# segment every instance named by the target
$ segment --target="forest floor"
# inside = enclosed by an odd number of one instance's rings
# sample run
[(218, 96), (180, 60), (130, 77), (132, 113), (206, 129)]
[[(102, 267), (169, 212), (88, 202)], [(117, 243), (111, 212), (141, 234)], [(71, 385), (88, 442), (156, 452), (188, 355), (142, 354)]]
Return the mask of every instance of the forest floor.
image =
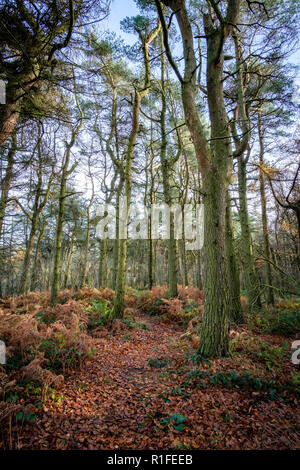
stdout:
[[(182, 330), (153, 318), (141, 316), (136, 319), (148, 324), (151, 330), (134, 330), (129, 333), (122, 332), (112, 337), (97, 340), (97, 352), (81, 371), (76, 371), (67, 378), (60, 392), (63, 401), (58, 404), (50, 400), (43, 407), (35, 424), (26, 426), (18, 436), (19, 448), (28, 449), (202, 449), (300, 448), (299, 401), (294, 399), (287, 403), (262, 399), (259, 392), (239, 389), (227, 389), (221, 386), (208, 386), (201, 389), (182, 385), (186, 376), (191, 370), (190, 360), (186, 356), (188, 345), (180, 340)], [(235, 369), (239, 371), (249, 369), (249, 362), (244, 364), (241, 357), (214, 361), (213, 370)], [(157, 367), (149, 365), (152, 358)], [(204, 369), (209, 369), (208, 363)]]
[[(21, 449), (238, 449), (300, 449), (299, 393), (292, 389), (287, 380), (296, 368), (289, 359), (283, 359), (279, 352), (285, 350), (285, 339), (278, 335), (269, 335), (251, 331), (244, 326), (236, 327), (230, 333), (235, 346), (231, 357), (194, 364), (195, 353), (189, 337), (182, 337), (186, 329), (165, 317), (153, 316), (134, 310), (134, 322), (143, 328), (130, 328), (120, 322), (115, 331), (105, 331), (103, 337), (95, 338), (95, 352), (80, 369), (67, 372), (63, 385), (45, 400), (40, 408), (36, 408), (34, 422), (25, 422), (11, 428), (10, 447)], [(253, 349), (252, 343), (265, 346)], [(266, 351), (267, 344), (275, 352)]]

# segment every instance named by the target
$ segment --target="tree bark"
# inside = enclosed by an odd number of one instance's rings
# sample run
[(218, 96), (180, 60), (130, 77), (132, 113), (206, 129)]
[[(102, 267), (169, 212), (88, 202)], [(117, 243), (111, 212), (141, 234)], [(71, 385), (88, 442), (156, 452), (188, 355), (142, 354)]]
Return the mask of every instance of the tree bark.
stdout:
[(230, 132), (225, 108), (223, 92), (223, 46), (237, 21), (239, 9), (239, 0), (228, 0), (226, 18), (219, 18), (220, 23), (219, 27), (214, 26), (211, 15), (204, 14), (204, 24), (207, 41), (207, 68), (206, 73), (209, 113), (211, 125), (211, 144), (209, 145), (197, 111), (195, 95), (195, 73), (197, 69), (193, 40), (193, 33), (184, 0), (163, 0), (165, 5), (171, 7), (177, 19), (181, 34), (184, 52), (185, 69), (183, 78), (170, 55), (168, 43), (168, 29), (164, 22), (160, 1), (155, 0), (163, 26), (165, 46), (169, 60), (181, 83), (182, 98), (186, 124), (190, 131), (203, 181), (204, 199), (204, 266), (205, 276), (204, 283), (205, 299), (203, 320), (199, 347), (198, 351), (200, 355), (213, 357), (227, 355), (229, 351), (229, 308), (228, 285), (228, 266), (225, 247), (225, 226), (226, 196), (229, 182), (231, 157)]
[(246, 163), (243, 154), (238, 157), (238, 178), (239, 200), (239, 215), (241, 227), (241, 258), (243, 267), (245, 286), (248, 298), (248, 302), (250, 311), (261, 307), (260, 296), (254, 265), (254, 259), (252, 249), (252, 243), (249, 220), (247, 202)]
[(0, 210), (0, 238), (2, 234), (3, 225), (8, 197), (12, 182), (13, 178), (13, 173), (14, 159), (16, 151), (17, 146), (16, 133), (12, 132), (11, 145), (7, 155), (7, 165), (4, 178), (2, 179), (1, 184)]
[(229, 280), (229, 287), (230, 309), (230, 317), (234, 323), (238, 324), (244, 322), (240, 299), (240, 284), (239, 273), (237, 267), (237, 262), (234, 247), (233, 232), (232, 223), (231, 204), (229, 191), (227, 195), (226, 218), (226, 248), (228, 264)]
[[(262, 221), (263, 230), (264, 250), (264, 254), (265, 258), (271, 260), (271, 253), (270, 246), (268, 225), (266, 200), (265, 187), (264, 174), (262, 168), (264, 164), (264, 142), (263, 135), (261, 118), (261, 114), (258, 112), (258, 126), (259, 138), (260, 150), (259, 154), (260, 160), (259, 179), (260, 185), (260, 197), (261, 201)], [(267, 303), (273, 305), (274, 305), (274, 291), (272, 287), (273, 283), (272, 269), (271, 264), (267, 262), (265, 266), (266, 271), (267, 289)]]

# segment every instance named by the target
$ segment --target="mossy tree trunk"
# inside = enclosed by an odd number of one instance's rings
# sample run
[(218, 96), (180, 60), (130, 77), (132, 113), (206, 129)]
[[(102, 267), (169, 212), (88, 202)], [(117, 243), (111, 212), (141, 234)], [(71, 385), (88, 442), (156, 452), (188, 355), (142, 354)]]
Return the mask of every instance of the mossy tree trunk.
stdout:
[[(260, 162), (259, 174), (261, 207), (262, 217), (263, 234), (264, 250), (264, 255), (266, 259), (271, 261), (271, 253), (270, 246), (268, 225), (267, 214), (266, 195), (265, 188), (265, 176), (263, 171), (264, 159), (264, 140), (262, 126), (261, 114), (259, 111), (258, 116), (258, 126), (259, 140), (260, 150), (259, 154)], [(267, 300), (268, 304), (274, 305), (274, 296), (273, 283), (272, 268), (271, 264), (267, 261), (265, 267), (266, 271), (267, 289)]]
[(86, 237), (84, 247), (83, 259), (82, 268), (82, 275), (80, 283), (81, 288), (85, 286), (87, 282), (88, 268), (88, 257), (90, 244), (91, 222), (91, 210), (95, 195), (94, 183), (93, 176), (91, 170), (91, 163), (90, 158), (89, 156), (88, 165), (88, 175), (90, 179), (92, 187), (92, 191), (90, 200), (87, 209), (87, 226)]
[(74, 252), (75, 243), (76, 227), (74, 227), (74, 229), (72, 233), (70, 246), (69, 249), (67, 256), (66, 266), (64, 280), (63, 286), (64, 288), (68, 288), (69, 286), (70, 274), (70, 270), (72, 262), (72, 260)]
[(0, 238), (2, 234), (3, 224), (8, 198), (9, 193), (11, 186), (13, 178), (13, 173), (14, 159), (17, 148), (16, 132), (14, 131), (11, 137), (11, 144), (7, 156), (7, 165), (3, 179), (1, 181), (1, 185), (0, 208)]
[(120, 217), (120, 198), (122, 194), (122, 190), (123, 188), (124, 182), (122, 177), (120, 177), (119, 185), (118, 186), (116, 196), (116, 214), (115, 235), (114, 248), (113, 257), (114, 255), (113, 264), (113, 289), (117, 288), (116, 287), (117, 275), (118, 270), (119, 250), (119, 245), (120, 239), (119, 239)]
[(99, 240), (100, 255), (99, 266), (99, 288), (103, 288), (107, 287), (106, 283), (107, 275), (107, 240), (106, 238), (102, 240)]
[(152, 204), (155, 204), (155, 195), (154, 186), (155, 182), (154, 163), (155, 156), (153, 143), (154, 139), (153, 128), (153, 120), (151, 117), (150, 138), (150, 185), (149, 180), (148, 172), (146, 169), (146, 183), (144, 201), (145, 208), (149, 201), (150, 207), (147, 218), (148, 222), (148, 230), (147, 251), (147, 255), (148, 259), (147, 263), (148, 269), (148, 287), (150, 291), (154, 284), (154, 245), (152, 237), (152, 225), (151, 210)]
[(226, 216), (226, 247), (228, 264), (229, 282), (230, 311), (230, 317), (234, 323), (238, 324), (244, 322), (243, 314), (241, 306), (240, 297), (240, 282), (234, 245), (233, 233), (230, 195), (228, 191), (227, 197)]
[[(172, 198), (170, 182), (170, 176), (172, 168), (178, 159), (179, 158), (179, 154), (174, 157), (176, 158), (168, 158), (167, 151), (168, 142), (166, 132), (166, 120), (167, 102), (165, 78), (165, 59), (163, 51), (163, 39), (161, 34), (161, 78), (160, 82), (161, 88), (161, 104), (162, 104), (160, 116), (160, 132), (161, 136), (160, 157), (163, 183), (164, 199), (165, 202), (170, 208), (172, 204)], [(177, 296), (177, 257), (175, 233), (174, 220), (174, 215), (172, 211), (170, 213), (170, 232), (168, 242), (168, 296), (172, 298)]]
[(38, 229), (38, 235), (36, 244), (34, 257), (33, 264), (31, 279), (31, 286), (30, 288), (32, 291), (36, 289), (38, 285), (38, 269), (40, 253), (40, 248), (41, 242), (43, 238), (46, 225), (46, 222), (45, 217), (42, 216), (42, 221), (40, 221)]
[[(248, 146), (251, 133), (251, 128), (249, 116), (249, 112), (246, 107), (244, 77), (244, 60), (242, 55), (240, 38), (238, 32), (234, 30), (233, 37), (235, 48), (236, 67), (237, 71), (236, 80), (238, 97), (235, 112), (235, 121), (232, 126), (232, 131), (236, 147), (234, 156), (238, 161), (238, 180), (239, 202), (239, 213), (241, 228), (241, 256), (243, 268), (245, 284), (250, 311), (261, 307), (260, 295), (258, 283), (255, 271), (254, 260), (247, 202), (247, 163), (250, 155)], [(239, 124), (243, 136), (241, 139), (237, 136), (236, 125)], [(246, 148), (248, 151), (247, 157), (244, 156)]]
[(241, 236), (240, 249), (246, 290), (248, 299), (249, 309), (251, 311), (261, 307), (260, 296), (257, 279), (255, 271), (252, 244), (248, 211), (247, 198), (246, 162), (243, 154), (238, 157), (238, 178), (239, 200), (239, 214), (241, 229)]
[[(205, 300), (204, 311), (199, 349), (199, 355), (214, 357), (227, 355), (229, 351), (229, 307), (228, 284), (228, 266), (225, 247), (226, 229), (225, 223), (226, 205), (226, 196), (229, 182), (231, 157), (230, 132), (225, 107), (223, 93), (223, 46), (237, 21), (239, 9), (239, 0), (228, 0), (226, 16), (224, 18), (216, 3), (212, 5), (215, 11), (213, 16), (212, 11), (203, 15), (207, 45), (207, 68), (206, 73), (208, 102), (211, 127), (211, 140), (209, 145), (197, 111), (195, 95), (196, 91), (195, 73), (197, 69), (193, 40), (193, 32), (184, 0), (163, 0), (164, 4), (172, 9), (176, 16), (181, 34), (184, 53), (185, 71), (182, 77), (171, 55), (168, 43), (168, 28), (165, 24), (161, 2), (156, 0), (156, 3), (163, 27), (166, 52), (172, 66), (181, 83), (182, 97), (186, 124), (191, 134), (203, 181), (204, 199), (204, 265), (205, 277), (204, 282)], [(219, 25), (212, 21), (214, 14), (218, 19)]]

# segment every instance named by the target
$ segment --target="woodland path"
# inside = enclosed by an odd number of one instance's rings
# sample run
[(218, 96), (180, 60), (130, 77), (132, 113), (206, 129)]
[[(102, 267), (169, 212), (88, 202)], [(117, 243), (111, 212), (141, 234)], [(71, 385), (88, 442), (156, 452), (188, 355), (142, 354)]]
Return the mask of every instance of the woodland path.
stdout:
[[(248, 391), (214, 387), (185, 389), (166, 397), (166, 393), (182, 384), (186, 372), (193, 366), (186, 353), (191, 349), (190, 342), (180, 340), (182, 329), (171, 324), (164, 323), (158, 318), (139, 315), (136, 320), (147, 324), (151, 330), (137, 329), (124, 330), (113, 336), (108, 336), (97, 340), (97, 352), (81, 371), (76, 371), (67, 377), (62, 389), (44, 405), (34, 425), (25, 426), (19, 438), (19, 447), (23, 449), (216, 449), (289, 448), (298, 444), (299, 424), (294, 406), (272, 402), (259, 401)], [(170, 421), (171, 414), (179, 414), (186, 417), (182, 430), (176, 430)], [(162, 367), (150, 367), (149, 359), (157, 360)], [(221, 366), (227, 368), (226, 362), (232, 359), (224, 359)], [(59, 403), (59, 393), (64, 399)]]

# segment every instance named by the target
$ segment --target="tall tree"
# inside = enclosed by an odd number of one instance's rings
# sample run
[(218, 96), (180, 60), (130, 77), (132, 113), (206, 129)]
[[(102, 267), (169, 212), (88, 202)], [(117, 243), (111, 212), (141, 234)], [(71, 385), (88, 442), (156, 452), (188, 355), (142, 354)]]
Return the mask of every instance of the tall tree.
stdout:
[(71, 152), (74, 145), (75, 145), (76, 139), (83, 124), (84, 115), (78, 99), (75, 76), (73, 71), (75, 97), (77, 109), (79, 113), (79, 120), (72, 130), (69, 142), (66, 142), (66, 146), (63, 158), (61, 173), (59, 196), (59, 204), (56, 229), (56, 238), (54, 260), (53, 276), (52, 280), (51, 295), (51, 305), (56, 305), (58, 298), (58, 294), (60, 282), (60, 267), (62, 243), (63, 226), (65, 205), (65, 201), (67, 196), (67, 183), (68, 177), (72, 174), (75, 169), (77, 162), (70, 167)]
[(196, 75), (197, 65), (194, 47), (192, 26), (184, 0), (163, 0), (164, 5), (171, 8), (177, 20), (181, 35), (184, 54), (184, 75), (182, 76), (171, 54), (168, 39), (168, 30), (163, 13), (161, 0), (155, 0), (163, 27), (165, 47), (169, 61), (181, 83), (182, 97), (186, 124), (190, 131), (203, 180), (205, 225), (204, 254), (204, 265), (205, 277), (204, 281), (205, 303), (199, 350), (199, 354), (210, 357), (223, 355), (227, 355), (229, 350), (229, 307), (228, 284), (228, 268), (225, 245), (226, 227), (225, 221), (226, 205), (226, 197), (231, 171), (231, 159), (230, 130), (224, 101), (223, 82), (224, 45), (238, 21), (239, 7), (239, 0), (229, 0), (225, 17), (221, 11), (217, 3), (213, 1), (208, 1), (209, 11), (203, 14), (203, 19), (207, 49), (207, 64), (206, 73), (207, 93), (211, 130), (210, 142), (208, 142), (196, 105)]
[[(155, 38), (159, 32), (160, 28), (160, 23), (149, 31), (150, 26), (148, 20), (144, 17), (139, 16), (135, 18), (127, 19), (125, 23), (127, 27), (132, 28), (137, 32), (140, 40), (143, 53), (144, 75), (144, 82), (142, 88), (136, 87), (134, 92), (134, 96), (132, 110), (132, 125), (127, 147), (126, 151), (124, 176), (125, 196), (127, 199), (127, 205), (124, 216), (124, 226), (127, 228), (129, 217), (129, 207), (131, 199), (132, 183), (132, 163), (135, 145), (139, 130), (139, 119), (141, 103), (148, 93), (150, 88), (150, 81), (151, 77), (149, 47), (151, 43)], [(124, 233), (124, 238), (119, 241), (119, 256), (115, 295), (113, 313), (115, 317), (122, 317), (124, 310), (125, 282), (126, 262), (126, 255), (127, 245)]]

